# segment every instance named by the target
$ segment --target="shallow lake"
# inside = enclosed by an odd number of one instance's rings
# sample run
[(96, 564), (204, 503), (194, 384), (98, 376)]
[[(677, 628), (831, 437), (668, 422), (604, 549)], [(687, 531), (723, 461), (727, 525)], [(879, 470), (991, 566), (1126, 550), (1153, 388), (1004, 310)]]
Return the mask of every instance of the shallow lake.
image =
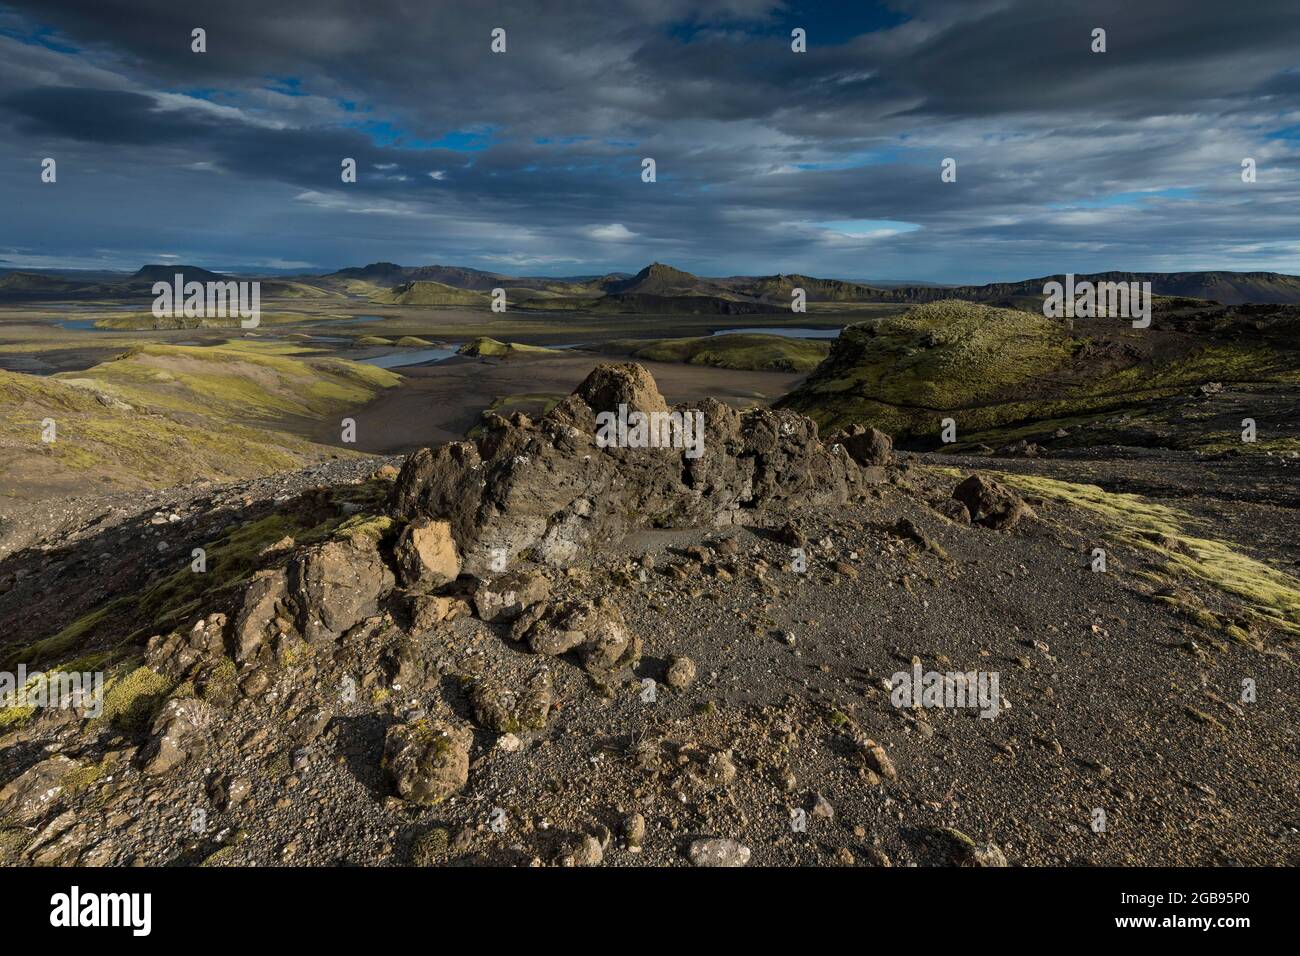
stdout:
[(442, 348), (412, 349), (405, 349), (368, 358), (356, 360), (365, 364), (370, 364), (382, 368), (394, 368), (440, 361), (450, 358), (457, 353), (460, 344), (454, 344), (450, 347)]

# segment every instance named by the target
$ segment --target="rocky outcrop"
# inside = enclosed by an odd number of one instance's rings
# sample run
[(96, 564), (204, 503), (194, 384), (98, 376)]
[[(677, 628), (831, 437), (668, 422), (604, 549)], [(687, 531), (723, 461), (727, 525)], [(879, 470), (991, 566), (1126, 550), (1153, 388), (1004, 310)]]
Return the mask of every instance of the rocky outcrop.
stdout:
[(566, 565), (593, 549), (643, 527), (680, 527), (752, 523), (764, 505), (792, 501), (811, 506), (831, 506), (847, 501), (869, 479), (842, 444), (822, 445), (813, 422), (801, 415), (762, 407), (740, 411), (713, 400), (670, 410), (672, 415), (698, 414), (702, 423), (699, 443), (680, 447), (603, 447), (597, 440), (599, 414), (671, 413), (648, 373), (638, 365), (598, 366), (575, 392), (537, 423), (518, 413), (509, 419), (492, 416), (477, 443), (459, 442), (416, 452), (401, 470), (392, 497), (392, 511), (402, 519), (447, 521), (462, 554), (464, 571), (483, 577), (502, 557), (511, 562), (523, 556), (552, 565)]
[(147, 643), (145, 653), (145, 662), (156, 670), (173, 678), (178, 678), (199, 661), (220, 657), (224, 650), (223, 637), (227, 619), (225, 614), (215, 613), (197, 621), (185, 634), (176, 631), (152, 636)]

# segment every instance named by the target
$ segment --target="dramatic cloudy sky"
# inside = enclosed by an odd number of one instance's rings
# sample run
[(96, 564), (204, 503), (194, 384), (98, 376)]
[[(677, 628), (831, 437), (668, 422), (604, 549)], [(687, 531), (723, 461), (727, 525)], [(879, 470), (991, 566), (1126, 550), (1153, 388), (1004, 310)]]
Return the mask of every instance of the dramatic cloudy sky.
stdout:
[[(458, 264), (510, 273), (566, 275), (635, 270), (653, 259), (705, 274), (796, 272), (853, 278), (990, 281), (1073, 270), (1300, 269), (1300, 4), (1295, 0), (904, 0), (811, 4), (762, 0), (571, 0), (447, 3), (413, 0), (85, 0), (0, 2), (0, 267), (116, 268), (179, 260), (216, 268), (324, 270), (374, 261)], [(340, 182), (341, 158), (358, 160), (359, 182)], [(40, 183), (42, 158), (57, 159), (58, 183)], [(493, 27), (508, 31), (505, 55), (489, 51)], [(192, 28), (207, 29), (207, 53), (190, 52)], [(793, 28), (807, 29), (808, 53), (790, 51)], [(641, 182), (641, 158), (656, 159), (658, 182)], [(1106, 29), (1108, 53), (1090, 52), (1093, 28)], [(957, 159), (957, 182), (940, 181), (943, 158)], [(1242, 158), (1257, 161), (1258, 182), (1242, 183)]]

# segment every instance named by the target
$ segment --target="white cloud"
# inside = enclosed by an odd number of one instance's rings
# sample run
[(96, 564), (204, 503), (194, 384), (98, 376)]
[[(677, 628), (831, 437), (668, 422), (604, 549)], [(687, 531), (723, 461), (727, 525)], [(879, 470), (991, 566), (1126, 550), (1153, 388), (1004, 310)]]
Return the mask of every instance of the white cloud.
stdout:
[(638, 235), (629, 230), (621, 223), (612, 223), (607, 225), (594, 225), (587, 228), (584, 232), (589, 238), (600, 241), (622, 242), (634, 238)]

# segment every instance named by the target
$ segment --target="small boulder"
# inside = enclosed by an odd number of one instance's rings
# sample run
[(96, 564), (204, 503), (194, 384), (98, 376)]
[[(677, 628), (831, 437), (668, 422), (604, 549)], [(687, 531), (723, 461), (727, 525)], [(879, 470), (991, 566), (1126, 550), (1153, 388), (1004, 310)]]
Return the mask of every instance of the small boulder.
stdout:
[(830, 443), (842, 445), (854, 461), (859, 465), (865, 467), (889, 465), (892, 460), (892, 437), (875, 428), (856, 424), (831, 436)]
[(629, 631), (618, 607), (606, 597), (594, 602), (569, 602), (532, 610), (517, 621), (511, 636), (518, 640), (526, 640), (531, 650), (542, 655), (557, 656), (577, 649), (584, 669), (596, 679), (607, 678), (627, 666), (633, 666), (641, 657), (641, 639)]
[(418, 594), (413, 595), (408, 606), (412, 633), (421, 634), (434, 628), (439, 622), (455, 620), (472, 612), (466, 600), (455, 597)]
[(883, 747), (873, 740), (862, 740), (859, 745), (862, 758), (868, 766), (882, 777), (891, 781), (896, 780), (898, 776), (896, 768)]
[(972, 522), (996, 530), (1010, 529), (1022, 518), (1035, 516), (1033, 511), (1020, 496), (1003, 485), (982, 475), (976, 474), (970, 476), (956, 486), (951, 496), (966, 506)]
[(961, 831), (951, 827), (938, 828), (937, 835), (942, 841), (946, 841), (949, 858), (954, 865), (966, 867), (984, 867), (999, 868), (1008, 866), (1008, 862), (1003, 851), (993, 842), (979, 843)]
[(480, 678), (470, 688), (469, 699), (477, 724), (498, 734), (511, 734), (525, 730), (538, 730), (545, 726), (553, 701), (553, 693), (549, 671), (543, 669), (531, 678), (525, 691), (519, 694), (492, 678)]
[(620, 827), (628, 847), (640, 847), (644, 841), (646, 833), (646, 819), (640, 812), (634, 812), (624, 817), (621, 822)]
[(499, 618), (508, 621), (514, 620), (530, 607), (546, 599), (550, 592), (550, 581), (539, 571), (513, 571), (479, 582), (473, 596), (475, 608), (481, 620), (489, 621)]
[(468, 780), (469, 754), (472, 732), (467, 728), (458, 728), (443, 720), (423, 719), (391, 726), (385, 738), (384, 765), (399, 795), (410, 802), (430, 805), (439, 803), (465, 786)]
[(936, 510), (942, 515), (954, 523), (965, 526), (969, 526), (971, 522), (970, 513), (965, 504), (953, 498), (949, 498), (942, 501), (936, 506)]
[(697, 671), (696, 666), (692, 659), (682, 655), (674, 655), (669, 660), (669, 665), (666, 675), (666, 681), (669, 686), (677, 690), (685, 690), (695, 681)]

